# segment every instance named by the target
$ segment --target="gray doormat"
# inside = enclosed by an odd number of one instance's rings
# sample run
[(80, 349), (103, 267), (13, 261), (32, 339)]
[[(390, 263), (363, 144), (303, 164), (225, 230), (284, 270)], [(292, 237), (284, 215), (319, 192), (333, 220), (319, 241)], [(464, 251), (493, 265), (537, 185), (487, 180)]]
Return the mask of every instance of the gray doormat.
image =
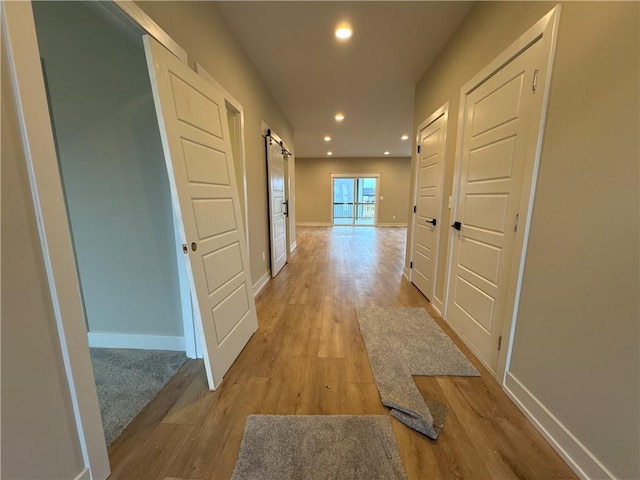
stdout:
[(391, 409), (391, 414), (400, 421), (431, 438), (436, 439), (444, 423), (447, 411), (446, 406), (424, 399), (414, 382), (411, 376), (480, 376), (479, 372), (423, 308), (391, 307), (393, 308), (369, 307), (357, 309), (358, 318), (375, 379), (383, 404)]
[(90, 350), (100, 408), (107, 446), (111, 445), (124, 429), (162, 389), (177, 372), (187, 359), (184, 352), (149, 350), (123, 349), (91, 348)]
[(385, 416), (296, 416), (250, 415), (246, 422), (239, 456), (232, 478), (236, 480), (276, 480), (297, 479), (301, 480), (342, 479), (359, 480), (382, 479), (393, 480), (406, 478), (389, 418)]

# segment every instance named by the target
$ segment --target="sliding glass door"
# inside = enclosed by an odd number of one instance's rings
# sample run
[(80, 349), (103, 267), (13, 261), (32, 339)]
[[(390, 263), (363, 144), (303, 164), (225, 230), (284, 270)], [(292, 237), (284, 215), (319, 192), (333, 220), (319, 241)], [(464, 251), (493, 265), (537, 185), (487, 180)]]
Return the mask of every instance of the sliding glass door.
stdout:
[(376, 225), (376, 204), (378, 180), (377, 176), (358, 177), (352, 176), (336, 176), (332, 176), (333, 198), (333, 225)]

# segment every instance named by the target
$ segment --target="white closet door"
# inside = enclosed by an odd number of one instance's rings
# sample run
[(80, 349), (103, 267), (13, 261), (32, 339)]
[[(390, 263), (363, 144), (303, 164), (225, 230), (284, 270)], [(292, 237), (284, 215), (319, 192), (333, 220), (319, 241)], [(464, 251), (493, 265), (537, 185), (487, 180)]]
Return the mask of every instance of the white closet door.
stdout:
[(202, 78), (153, 39), (145, 36), (145, 50), (172, 193), (172, 197), (182, 239), (194, 301), (196, 305), (203, 342), (204, 358), (210, 389), (216, 388), (257, 327), (257, 321), (241, 214), (223, 95), (217, 88)]
[(414, 220), (413, 271), (410, 279), (432, 303), (435, 290), (435, 280), (438, 252), (439, 234), (443, 227), (440, 216), (442, 197), (442, 181), (444, 149), (444, 133), (446, 126), (446, 118), (443, 114), (419, 132), (420, 153), (418, 159), (416, 213)]
[(467, 95), (463, 124), (464, 131), (457, 203), (456, 227), (460, 230), (455, 235), (448, 310), (448, 320), (491, 370), (496, 371), (502, 328), (505, 316), (512, 313), (506, 311), (506, 294), (520, 212), (520, 202), (528, 139), (531, 129), (534, 92), (532, 88), (536, 67), (539, 62), (540, 42), (536, 42)]

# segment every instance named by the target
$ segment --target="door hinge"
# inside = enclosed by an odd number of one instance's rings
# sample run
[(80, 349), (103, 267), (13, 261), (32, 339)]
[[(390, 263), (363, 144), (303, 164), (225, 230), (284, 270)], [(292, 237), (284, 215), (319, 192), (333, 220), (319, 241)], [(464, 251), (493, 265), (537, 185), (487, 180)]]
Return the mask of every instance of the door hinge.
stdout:
[(498, 341), (498, 345), (497, 350), (500, 351), (501, 349), (502, 340), (502, 336), (499, 336)]
[(419, 154), (421, 149), (420, 145), (417, 145), (417, 153)]
[(413, 207), (413, 213), (416, 213), (417, 209), (417, 207), (415, 204)]
[(514, 232), (516, 232), (518, 231), (519, 219), (519, 214), (516, 214), (515, 218), (514, 227)]
[(533, 77), (532, 86), (532, 91), (535, 92), (537, 87), (538, 76), (539, 70), (537, 69), (535, 69)]
[(411, 260), (410, 265), (410, 269), (414, 268), (413, 267), (413, 263)]

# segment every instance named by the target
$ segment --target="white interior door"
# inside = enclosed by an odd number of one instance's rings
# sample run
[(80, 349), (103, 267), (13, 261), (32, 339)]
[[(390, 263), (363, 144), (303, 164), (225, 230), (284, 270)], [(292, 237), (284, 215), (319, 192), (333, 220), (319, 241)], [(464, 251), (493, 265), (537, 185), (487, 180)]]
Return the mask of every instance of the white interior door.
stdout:
[(422, 293), (432, 302), (435, 290), (435, 283), (438, 253), (439, 236), (442, 228), (442, 224), (440, 216), (442, 208), (442, 174), (444, 170), (443, 159), (444, 158), (446, 119), (444, 113), (419, 132), (419, 146), (416, 197), (416, 211), (414, 216), (413, 235), (414, 240), (413, 247), (411, 280)]
[(271, 276), (275, 277), (285, 265), (287, 260), (286, 235), (286, 213), (284, 156), (283, 147), (270, 136), (267, 136), (267, 150), (268, 180), (270, 215), (270, 243), (271, 265)]
[(460, 223), (459, 230), (455, 231), (447, 313), (449, 322), (476, 352), (489, 368), (496, 371), (503, 321), (511, 312), (505, 312), (506, 293), (513, 257), (512, 253), (520, 214), (520, 199), (535, 90), (535, 67), (538, 60), (540, 42), (536, 42), (466, 95), (464, 103), (463, 135), (455, 220)]
[(193, 71), (153, 39), (145, 35), (145, 50), (177, 220), (182, 238), (184, 252), (188, 257), (187, 267), (201, 335), (205, 363), (210, 389), (215, 388), (258, 326), (250, 276), (248, 270), (248, 260), (226, 117), (224, 98), (220, 91)]

